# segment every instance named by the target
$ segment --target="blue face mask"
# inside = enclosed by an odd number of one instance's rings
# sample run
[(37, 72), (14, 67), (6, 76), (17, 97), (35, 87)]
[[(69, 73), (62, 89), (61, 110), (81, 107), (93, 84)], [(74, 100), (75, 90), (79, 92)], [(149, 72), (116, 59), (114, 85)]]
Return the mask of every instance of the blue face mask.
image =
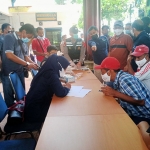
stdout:
[(78, 39), (78, 34), (73, 34), (73, 38), (76, 39)]
[(22, 38), (22, 41), (25, 43), (27, 43), (31, 40), (27, 38), (26, 38)]
[(127, 34), (130, 34), (131, 32), (131, 30), (125, 30), (126, 35)]

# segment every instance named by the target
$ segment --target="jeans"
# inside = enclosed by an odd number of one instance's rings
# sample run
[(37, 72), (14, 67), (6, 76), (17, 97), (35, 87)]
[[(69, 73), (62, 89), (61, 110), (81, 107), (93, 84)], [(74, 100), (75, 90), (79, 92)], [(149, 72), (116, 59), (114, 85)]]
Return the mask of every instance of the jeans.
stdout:
[[(15, 98), (14, 92), (10, 81), (9, 76), (5, 76), (2, 72), (2, 76), (1, 76), (3, 88), (4, 97), (7, 107), (9, 107), (13, 105)], [(24, 88), (25, 88), (25, 86), (24, 73), (22, 72), (17, 72), (17, 73)]]

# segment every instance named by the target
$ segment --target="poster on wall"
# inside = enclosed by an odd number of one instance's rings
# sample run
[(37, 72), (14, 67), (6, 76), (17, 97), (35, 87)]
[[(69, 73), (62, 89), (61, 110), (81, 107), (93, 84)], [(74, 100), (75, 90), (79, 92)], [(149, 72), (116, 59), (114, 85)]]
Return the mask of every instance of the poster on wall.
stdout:
[(57, 12), (49, 12), (47, 13), (36, 13), (36, 20), (37, 22), (42, 21), (57, 21)]
[(21, 12), (28, 12), (31, 7), (32, 6), (17, 6), (13, 7), (10, 7), (8, 8), (10, 13)]

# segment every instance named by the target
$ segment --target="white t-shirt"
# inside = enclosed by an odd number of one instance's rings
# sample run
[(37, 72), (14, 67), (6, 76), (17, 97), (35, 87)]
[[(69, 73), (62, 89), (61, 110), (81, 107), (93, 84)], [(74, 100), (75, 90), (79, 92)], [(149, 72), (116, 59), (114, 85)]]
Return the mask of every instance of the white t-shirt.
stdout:
[(135, 77), (138, 78), (150, 91), (150, 61), (144, 65), (139, 71), (134, 74)]

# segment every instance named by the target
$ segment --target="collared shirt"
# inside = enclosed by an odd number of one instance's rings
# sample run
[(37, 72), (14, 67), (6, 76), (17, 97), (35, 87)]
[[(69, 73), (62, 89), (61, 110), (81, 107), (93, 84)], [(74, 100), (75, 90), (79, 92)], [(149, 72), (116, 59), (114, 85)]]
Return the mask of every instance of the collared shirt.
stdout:
[(120, 37), (116, 36), (112, 37), (110, 40), (109, 55), (111, 57), (115, 57), (120, 62), (121, 68), (121, 69), (125, 69), (124, 68), (127, 64), (127, 59), (130, 52), (131, 50), (132, 52), (133, 45), (133, 41), (131, 37), (130, 36), (123, 33), (119, 36)]
[(94, 62), (95, 64), (100, 65), (103, 60), (108, 56), (108, 46), (109, 48), (108, 43), (108, 41), (106, 36), (101, 36), (95, 40), (92, 39), (88, 41), (88, 44), (90, 47), (95, 46), (97, 47), (97, 50), (96, 51), (92, 51)]
[(5, 35), (4, 40), (4, 42), (2, 54), (2, 71), (4, 74), (4, 75), (8, 76), (10, 72), (16, 71), (14, 72), (19, 72), (23, 71), (23, 66), (19, 64), (14, 62), (11, 60), (7, 58), (6, 53), (12, 53), (21, 59), (24, 60), (24, 55), (25, 53), (25, 56), (28, 56), (28, 48), (26, 44), (22, 42), (22, 45), (24, 49), (24, 53), (23, 55), (21, 48), (18, 41), (18, 37), (17, 37), (15, 32), (13, 33), (12, 33)]
[[(76, 42), (78, 40), (80, 41), (80, 38), (78, 39), (75, 41), (72, 40), (72, 38), (68, 38), (68, 40), (67, 38), (65, 43), (64, 46), (61, 46), (61, 50), (64, 54), (64, 57), (69, 61), (73, 61), (70, 55), (69, 56), (69, 51), (73, 50), (72, 49), (72, 47), (74, 51), (75, 50), (77, 49), (74, 49), (74, 47), (75, 46), (70, 46), (71, 49), (69, 49), (68, 48), (67, 43), (66, 45), (67, 40), (70, 41), (72, 42), (68, 42), (71, 44), (69, 45), (76, 45), (77, 47), (77, 44), (75, 44)], [(79, 45), (79, 49), (76, 51), (79, 52), (79, 58), (76, 59), (80, 60), (78, 61), (82, 63), (84, 61), (85, 57), (85, 49), (84, 42), (81, 40), (81, 45)]]
[(145, 105), (143, 106), (136, 106), (129, 103), (125, 102), (121, 100), (120, 101), (120, 105), (125, 109), (129, 116), (135, 116), (149, 118), (150, 120), (150, 92), (146, 87), (145, 85), (140, 82), (137, 78), (132, 75), (122, 71), (119, 71), (117, 74), (116, 78), (113, 84), (114, 88), (115, 89), (121, 93), (122, 93), (129, 96), (134, 98), (136, 100), (143, 100), (145, 101)]
[(141, 68), (136, 72), (135, 72), (134, 76), (140, 80), (148, 89), (150, 92), (150, 61), (147, 63)]
[[(51, 46), (49, 39), (45, 38), (42, 37), (42, 38), (38, 36), (38, 37), (33, 39), (32, 42), (32, 47), (33, 51), (36, 51), (45, 54), (43, 53), (47, 53), (47, 48), (50, 44)], [(41, 62), (42, 62), (42, 60), (46, 57), (37, 55), (37, 60)]]

